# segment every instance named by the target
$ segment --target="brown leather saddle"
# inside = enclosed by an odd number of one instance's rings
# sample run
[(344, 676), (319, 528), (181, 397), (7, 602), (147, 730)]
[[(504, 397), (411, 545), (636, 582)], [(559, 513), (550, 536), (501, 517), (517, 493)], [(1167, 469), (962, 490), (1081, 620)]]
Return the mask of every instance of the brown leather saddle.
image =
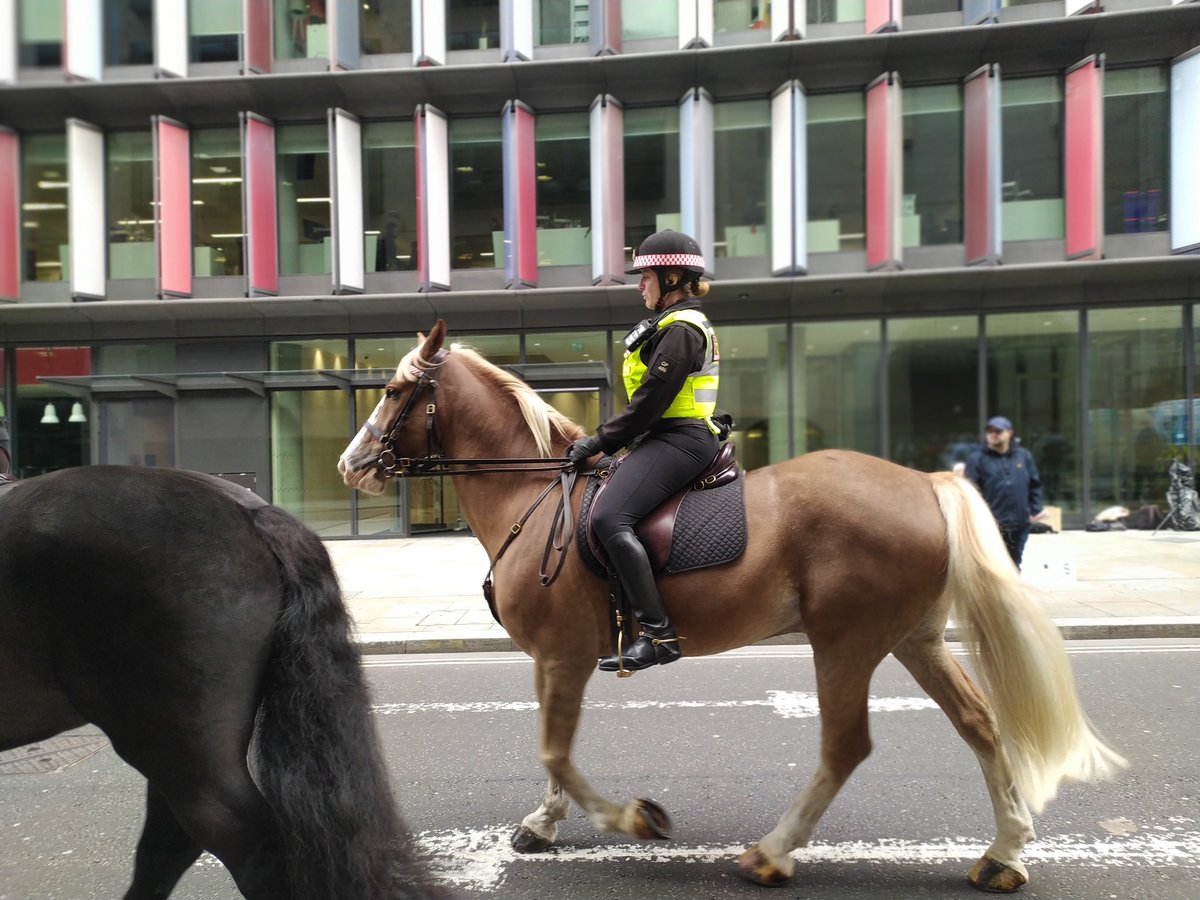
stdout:
[[(635, 527), (635, 533), (646, 549), (655, 572), (663, 572), (668, 569), (676, 524), (680, 509), (688, 495), (696, 491), (710, 490), (735, 482), (740, 475), (733, 442), (727, 442), (722, 446), (713, 462), (697, 478), (694, 483), (671, 497)], [(604, 477), (588, 506), (585, 524), (585, 531), (588, 548), (596, 559), (605, 567), (609, 566), (608, 558), (592, 527), (591, 515), (596, 500), (607, 486), (608, 478)], [(614, 460), (608, 470), (610, 476), (621, 460)]]

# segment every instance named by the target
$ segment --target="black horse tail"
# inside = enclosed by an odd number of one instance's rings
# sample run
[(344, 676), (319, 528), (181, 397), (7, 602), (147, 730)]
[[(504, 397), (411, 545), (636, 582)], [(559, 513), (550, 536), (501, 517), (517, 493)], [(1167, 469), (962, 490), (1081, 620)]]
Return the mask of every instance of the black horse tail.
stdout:
[(287, 868), (295, 900), (374, 900), (436, 897), (439, 893), (425, 882), (393, 800), (356, 645), (350, 640), (350, 623), (336, 575), (321, 540), (288, 513), (266, 505), (251, 512), (260, 535), (279, 562), (284, 599), (266, 677), (254, 744), (256, 775), (261, 791), (276, 815), (284, 843)]

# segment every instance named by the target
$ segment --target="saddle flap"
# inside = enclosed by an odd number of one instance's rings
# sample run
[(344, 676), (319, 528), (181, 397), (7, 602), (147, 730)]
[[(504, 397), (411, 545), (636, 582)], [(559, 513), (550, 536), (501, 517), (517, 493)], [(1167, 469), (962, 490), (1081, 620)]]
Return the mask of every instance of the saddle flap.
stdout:
[[(712, 489), (736, 480), (740, 472), (736, 457), (736, 447), (734, 442), (726, 442), (721, 447), (713, 461), (696, 479), (693, 484), (672, 496), (635, 526), (635, 533), (646, 549), (653, 569), (660, 573), (664, 571), (670, 558), (677, 515), (686, 495), (692, 491)], [(590, 514), (594, 504), (594, 498), (588, 509), (586, 529), (588, 547), (599, 561), (607, 566), (608, 559), (591, 526)], [(597, 496), (605, 489), (606, 481), (596, 491)]]

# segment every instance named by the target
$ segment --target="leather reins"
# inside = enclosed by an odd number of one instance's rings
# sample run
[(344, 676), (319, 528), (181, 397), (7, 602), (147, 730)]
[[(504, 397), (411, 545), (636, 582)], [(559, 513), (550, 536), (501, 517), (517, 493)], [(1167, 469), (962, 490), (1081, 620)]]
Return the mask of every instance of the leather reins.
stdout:
[[(545, 587), (552, 585), (563, 568), (574, 524), (570, 498), (578, 471), (572, 462), (541, 457), (521, 458), (451, 458), (444, 455), (437, 431), (436, 420), (437, 404), (431, 399), (427, 402), (425, 427), (427, 451), (425, 457), (398, 457), (395, 451), (395, 438), (412, 416), (422, 393), (436, 391), (439, 382), (428, 373), (440, 368), (450, 353), (444, 347), (434, 355), (425, 368), (415, 367), (416, 384), (392, 427), (385, 433), (369, 420), (363, 426), (383, 447), (374, 464), (383, 478), (428, 477), (446, 475), (470, 475), (507, 473), (523, 471), (554, 471), (558, 473), (542, 491), (522, 517), (510, 527), (509, 534), (492, 560), (484, 584), (484, 592), (498, 622), (492, 594), (493, 571), (502, 555), (521, 532), (526, 522), (557, 485), (561, 485), (562, 494), (551, 525), (539, 572), (539, 583)], [(553, 553), (559, 556), (553, 572), (546, 571)]]

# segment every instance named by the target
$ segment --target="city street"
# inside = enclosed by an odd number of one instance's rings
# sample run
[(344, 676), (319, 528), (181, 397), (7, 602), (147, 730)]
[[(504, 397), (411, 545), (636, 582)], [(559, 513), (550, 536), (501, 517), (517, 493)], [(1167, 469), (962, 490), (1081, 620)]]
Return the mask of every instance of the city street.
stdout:
[[(644, 796), (662, 803), (674, 820), (673, 840), (650, 844), (598, 833), (573, 805), (553, 851), (532, 857), (515, 854), (507, 843), (514, 826), (539, 804), (546, 779), (536, 756), (536, 718), (529, 659), (513, 653), (371, 657), (366, 664), (395, 793), (431, 867), (453, 896), (520, 898), (707, 898), (777, 896), (823, 898), (976, 897), (964, 875), (992, 836), (991, 812), (976, 761), (939, 711), (890, 657), (880, 668), (872, 688), (874, 752), (833, 804), (808, 850), (799, 852), (794, 884), (774, 894), (740, 880), (734, 868), (735, 855), (771, 828), (812, 772), (818, 738), (810, 647), (759, 647), (646, 672), (627, 680), (597, 676), (591, 683), (575, 758), (583, 773), (614, 802)], [(1110, 641), (1068, 644), (1081, 695), (1098, 731), (1132, 763), (1112, 784), (1067, 785), (1035, 823), (1039, 838), (1024, 853), (1032, 877), (1021, 897), (1173, 900), (1200, 896), (1200, 679), (1196, 678), (1200, 640)], [(0, 770), (0, 899), (117, 897), (127, 884), (142, 809), (142, 781), (104, 747), (55, 773), (22, 774), (6, 762)], [(174, 895), (182, 900), (230, 900), (238, 895), (218, 862), (204, 855)], [(71, 737), (96, 735), (84, 728)]]

